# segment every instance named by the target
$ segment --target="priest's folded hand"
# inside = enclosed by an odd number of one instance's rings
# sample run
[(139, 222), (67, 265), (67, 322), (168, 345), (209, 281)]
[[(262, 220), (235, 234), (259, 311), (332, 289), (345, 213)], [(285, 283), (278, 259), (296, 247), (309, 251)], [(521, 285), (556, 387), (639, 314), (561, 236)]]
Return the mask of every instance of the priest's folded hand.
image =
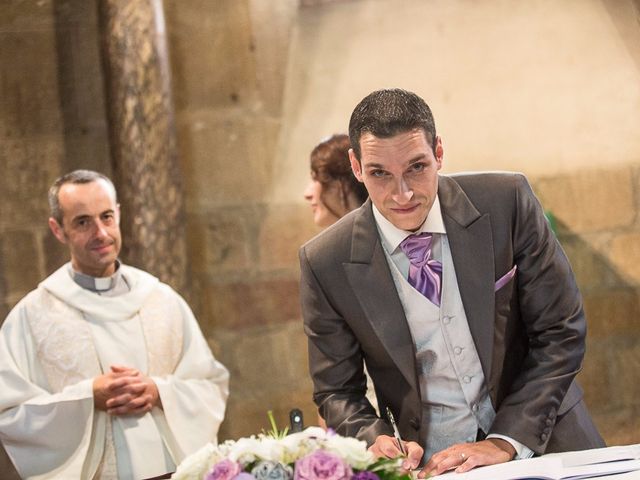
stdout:
[(96, 377), (93, 382), (94, 398), (94, 404), (97, 409), (103, 410), (112, 415), (141, 415), (146, 413), (156, 406), (162, 408), (157, 387), (154, 381), (137, 370), (127, 367), (114, 365), (108, 373)]

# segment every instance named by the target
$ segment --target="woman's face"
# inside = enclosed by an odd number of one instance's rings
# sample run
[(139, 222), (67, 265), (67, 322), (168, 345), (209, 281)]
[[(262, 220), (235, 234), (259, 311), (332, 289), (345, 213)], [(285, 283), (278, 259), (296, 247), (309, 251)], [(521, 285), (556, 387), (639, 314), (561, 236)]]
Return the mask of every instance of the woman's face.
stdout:
[(341, 191), (339, 182), (335, 181), (328, 184), (324, 185), (317, 180), (311, 179), (304, 192), (304, 198), (310, 203), (313, 213), (313, 220), (316, 225), (323, 228), (327, 227), (333, 224), (343, 215), (347, 213), (345, 208), (342, 204), (340, 195)]

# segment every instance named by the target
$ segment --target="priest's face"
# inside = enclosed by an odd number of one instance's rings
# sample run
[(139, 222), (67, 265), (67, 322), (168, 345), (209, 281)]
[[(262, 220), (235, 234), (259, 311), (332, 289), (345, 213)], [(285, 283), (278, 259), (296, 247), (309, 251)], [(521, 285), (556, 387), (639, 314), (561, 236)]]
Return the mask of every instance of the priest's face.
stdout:
[(121, 248), (121, 235), (119, 225), (120, 215), (114, 192), (108, 183), (103, 180), (97, 180), (83, 184), (66, 183), (61, 186), (58, 197), (63, 216), (61, 225), (53, 218), (49, 218), (49, 226), (58, 240), (67, 245), (70, 251), (72, 265), (75, 270), (94, 277), (104, 277), (112, 275), (115, 271), (115, 263)]

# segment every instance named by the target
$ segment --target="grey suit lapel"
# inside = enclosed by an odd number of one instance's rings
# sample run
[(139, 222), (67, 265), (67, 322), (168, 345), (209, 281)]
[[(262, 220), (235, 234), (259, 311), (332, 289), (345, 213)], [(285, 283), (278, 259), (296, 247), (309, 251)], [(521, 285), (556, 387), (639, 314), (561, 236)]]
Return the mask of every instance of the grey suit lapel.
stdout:
[(447, 176), (439, 176), (439, 197), (444, 221), (451, 250), (460, 293), (472, 336), (476, 346), (486, 380), (490, 381), (494, 328), (494, 283), (495, 279), (493, 242), (489, 214), (481, 215), (457, 183)]
[(415, 349), (403, 309), (394, 284), (374, 220), (370, 200), (368, 200), (358, 213), (354, 223), (351, 254), (351, 261), (343, 264), (347, 278), (361, 306), (377, 335), (398, 368), (410, 385), (417, 389), (417, 376), (415, 364)]

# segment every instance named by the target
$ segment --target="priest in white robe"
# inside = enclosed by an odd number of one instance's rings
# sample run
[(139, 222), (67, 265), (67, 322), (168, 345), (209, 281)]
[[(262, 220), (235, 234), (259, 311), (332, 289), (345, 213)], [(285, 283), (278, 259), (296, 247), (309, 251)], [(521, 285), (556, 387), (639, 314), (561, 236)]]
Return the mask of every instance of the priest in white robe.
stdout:
[(161, 476), (173, 471), (181, 460), (208, 442), (216, 442), (219, 425), (223, 420), (228, 392), (228, 371), (213, 356), (189, 307), (176, 292), (147, 273), (120, 263), (117, 259), (120, 249), (119, 210), (113, 185), (109, 179), (95, 172), (80, 170), (61, 177), (50, 190), (49, 201), (52, 212), (49, 224), (55, 236), (70, 249), (71, 261), (52, 274), (15, 306), (0, 330), (0, 439), (22, 478), (119, 479), (141, 479)]

